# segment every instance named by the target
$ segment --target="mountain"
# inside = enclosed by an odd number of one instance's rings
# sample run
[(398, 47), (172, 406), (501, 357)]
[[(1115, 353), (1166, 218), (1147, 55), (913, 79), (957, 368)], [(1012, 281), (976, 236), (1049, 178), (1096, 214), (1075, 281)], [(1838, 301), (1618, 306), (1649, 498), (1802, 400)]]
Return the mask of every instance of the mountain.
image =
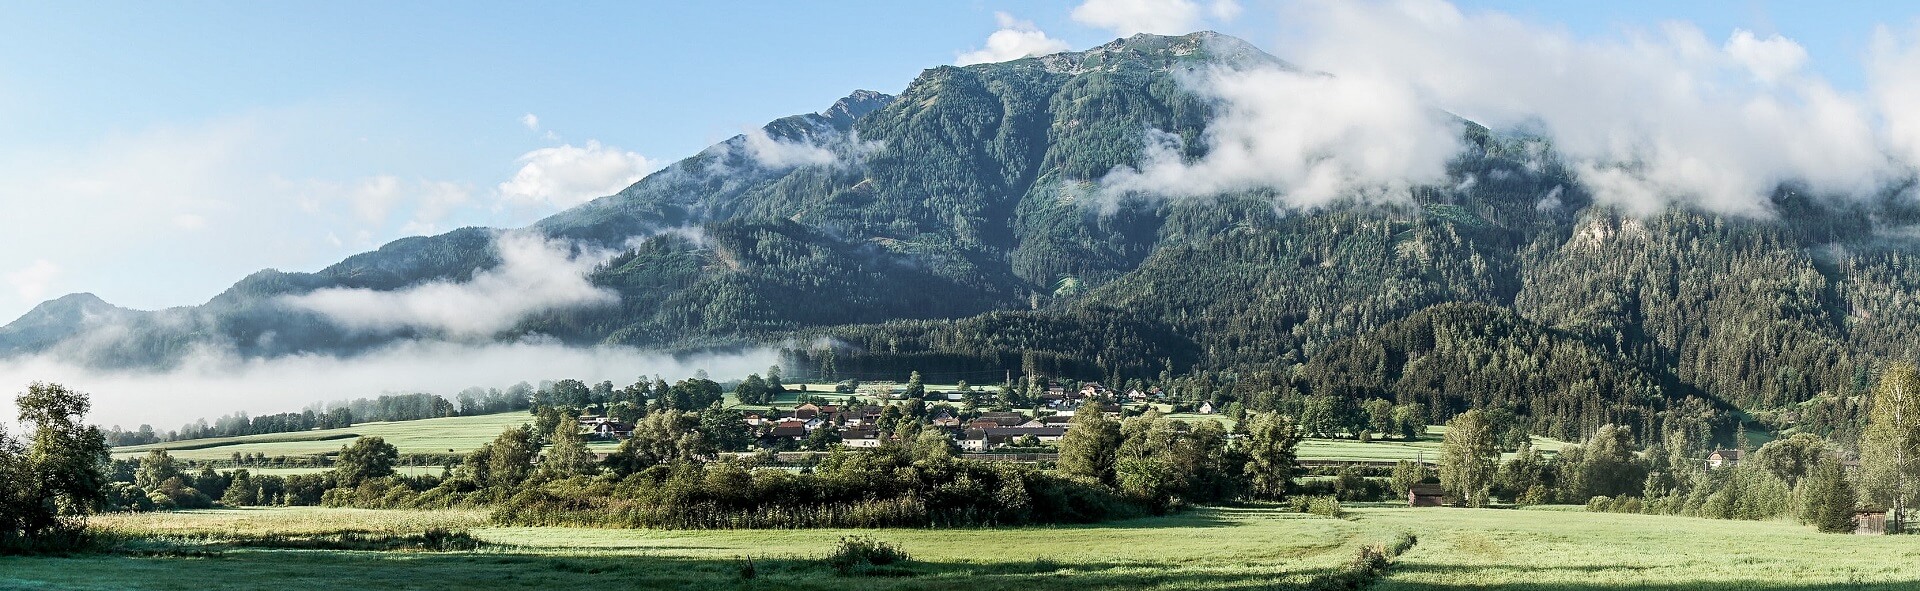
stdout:
[[(1867, 203), (1808, 196), (1787, 185), (1774, 192), (1772, 218), (1732, 217), (1676, 206), (1646, 217), (1595, 204), (1542, 138), (1459, 122), (1465, 150), (1449, 164), (1447, 182), (1417, 188), (1410, 204), (1342, 203), (1311, 209), (1285, 208), (1266, 189), (1179, 200), (1104, 196), (1097, 183), (1112, 170), (1141, 163), (1151, 129), (1194, 159), (1221, 104), (1192, 90), (1186, 79), (1213, 68), (1302, 70), (1229, 36), (1200, 33), (1177, 37), (1138, 35), (1085, 51), (925, 71), (897, 96), (860, 90), (820, 112), (783, 118), (670, 165), (627, 188), (522, 229), (567, 245), (571, 253), (612, 252), (586, 275), (609, 303), (536, 309), (486, 339), (542, 338), (678, 350), (774, 345), (788, 348), (790, 373), (822, 377), (894, 377), (916, 369), (937, 380), (997, 381), (1009, 371), (1111, 381), (1158, 380), (1190, 398), (1287, 409), (1311, 394), (1424, 402), (1439, 419), (1473, 406), (1499, 406), (1527, 417), (1534, 432), (1575, 438), (1608, 423), (1633, 425), (1641, 437), (1723, 438), (1741, 420), (1827, 432), (1847, 429), (1871, 372), (1889, 360), (1909, 357), (1920, 327), (1915, 243), (1898, 231), (1920, 222), (1920, 210), (1893, 195)], [(52, 353), (103, 365), (165, 365), (209, 342), (247, 356), (323, 353), (350, 355), (404, 338), (467, 338), (425, 325), (382, 331), (350, 328), (287, 298), (344, 288), (385, 294), (432, 283), (458, 284), (505, 266), (499, 230), (468, 228), (437, 236), (402, 239), (314, 273), (256, 272), (203, 306), (155, 312), (120, 311), (86, 295), (56, 299), (0, 331), (0, 354)]]

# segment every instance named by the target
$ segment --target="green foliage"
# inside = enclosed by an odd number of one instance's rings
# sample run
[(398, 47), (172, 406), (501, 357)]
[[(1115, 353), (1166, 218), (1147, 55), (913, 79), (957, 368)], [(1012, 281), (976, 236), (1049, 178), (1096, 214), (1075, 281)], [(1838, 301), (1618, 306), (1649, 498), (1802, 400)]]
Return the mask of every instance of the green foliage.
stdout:
[(1902, 363), (1891, 366), (1882, 374), (1871, 395), (1871, 410), (1861, 444), (1862, 492), (1867, 503), (1892, 508), (1903, 507), (1912, 508), (1920, 498), (1920, 448), (1920, 372), (1911, 364)]
[(98, 428), (84, 424), (85, 415), (90, 409), (90, 397), (57, 384), (34, 382), (15, 399), (19, 424), (28, 428), (32, 436), (24, 445), (0, 428), (0, 484), (0, 553), (70, 549), (86, 542), (85, 518), (107, 503), (107, 477), (102, 469), (109, 457), (104, 434)]
[(1283, 500), (1291, 492), (1298, 469), (1296, 458), (1301, 435), (1291, 419), (1277, 413), (1255, 413), (1246, 420), (1246, 445), (1243, 452), (1248, 460), (1242, 470), (1247, 476), (1247, 493), (1256, 499)]
[(398, 455), (397, 449), (380, 437), (362, 437), (349, 446), (343, 447), (335, 461), (333, 473), (336, 480), (346, 486), (354, 486), (368, 479), (380, 478), (392, 475), (394, 463)]
[(547, 477), (562, 478), (594, 475), (598, 470), (593, 453), (586, 448), (584, 437), (579, 432), (578, 426), (570, 421), (557, 427), (551, 438), (552, 445), (546, 451), (539, 467), (540, 474)]
[(1478, 507), (1488, 503), (1488, 496), (1496, 474), (1496, 463), (1499, 458), (1490, 424), (1481, 410), (1469, 410), (1448, 422), (1440, 460), (1439, 477), (1449, 496), (1469, 506)]
[(831, 553), (825, 557), (824, 562), (837, 573), (843, 576), (866, 574), (874, 574), (873, 567), (885, 567), (908, 562), (911, 558), (905, 551), (887, 542), (864, 536), (844, 536)]
[(1071, 424), (1059, 444), (1060, 450), (1056, 468), (1064, 475), (1087, 478), (1110, 484), (1114, 482), (1117, 457), (1122, 441), (1121, 425), (1100, 412), (1077, 412), (1071, 420)]
[(758, 374), (751, 374), (735, 387), (735, 396), (739, 403), (751, 405), (762, 405), (767, 404), (771, 401), (775, 391), (766, 379), (761, 378)]
[(1806, 479), (1800, 491), (1801, 505), (1799, 516), (1801, 522), (1814, 526), (1818, 531), (1829, 533), (1851, 533), (1855, 528), (1854, 513), (1856, 505), (1855, 489), (1846, 477), (1838, 462), (1822, 461), (1806, 474)]

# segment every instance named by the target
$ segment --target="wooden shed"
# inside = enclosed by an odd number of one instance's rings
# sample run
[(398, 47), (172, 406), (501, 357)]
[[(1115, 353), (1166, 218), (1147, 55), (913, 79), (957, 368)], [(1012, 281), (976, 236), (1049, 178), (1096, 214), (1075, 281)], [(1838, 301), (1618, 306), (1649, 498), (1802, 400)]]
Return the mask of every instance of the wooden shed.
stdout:
[(1443, 506), (1445, 502), (1445, 492), (1442, 486), (1438, 484), (1412, 484), (1408, 492), (1408, 503), (1410, 507), (1430, 507)]
[(1853, 533), (1857, 535), (1883, 535), (1887, 533), (1887, 511), (1883, 509), (1863, 509), (1855, 511), (1854, 518), (1855, 529)]

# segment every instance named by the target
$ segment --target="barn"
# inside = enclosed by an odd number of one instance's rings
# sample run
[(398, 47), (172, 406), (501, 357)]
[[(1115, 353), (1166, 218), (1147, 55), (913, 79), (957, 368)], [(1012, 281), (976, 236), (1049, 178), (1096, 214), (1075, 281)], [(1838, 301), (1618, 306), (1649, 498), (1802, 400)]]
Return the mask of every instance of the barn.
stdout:
[(1440, 484), (1412, 484), (1408, 492), (1408, 503), (1410, 507), (1430, 507), (1443, 506), (1445, 502), (1445, 490)]

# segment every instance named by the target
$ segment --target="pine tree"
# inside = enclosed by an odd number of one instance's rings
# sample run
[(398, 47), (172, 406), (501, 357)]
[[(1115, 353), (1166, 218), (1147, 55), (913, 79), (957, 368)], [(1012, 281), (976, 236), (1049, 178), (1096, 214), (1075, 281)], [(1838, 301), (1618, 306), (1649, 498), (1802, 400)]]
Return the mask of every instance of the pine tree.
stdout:
[(1837, 462), (1828, 460), (1820, 462), (1807, 476), (1802, 487), (1803, 504), (1800, 517), (1803, 522), (1815, 526), (1819, 531), (1829, 533), (1847, 533), (1853, 530), (1856, 498), (1853, 486), (1849, 483)]

